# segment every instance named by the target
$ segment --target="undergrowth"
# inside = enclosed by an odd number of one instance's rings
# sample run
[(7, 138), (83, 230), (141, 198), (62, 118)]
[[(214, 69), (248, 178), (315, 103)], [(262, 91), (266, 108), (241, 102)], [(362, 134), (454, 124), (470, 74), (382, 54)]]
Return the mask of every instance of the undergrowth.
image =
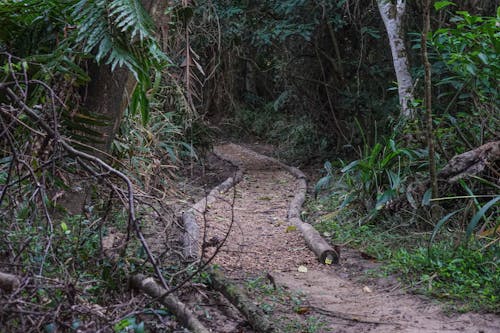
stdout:
[(240, 139), (251, 137), (264, 142), (272, 144), (276, 147), (276, 153), (278, 157), (288, 161), (301, 163), (328, 156), (328, 141), (326, 136), (320, 132), (317, 125), (307, 116), (288, 115), (281, 110), (283, 102), (281, 96), (276, 100), (268, 103), (260, 102), (254, 107), (243, 108), (236, 110), (234, 116), (226, 125), (227, 130), (233, 136)]
[[(384, 263), (378, 273), (395, 275), (414, 292), (433, 297), (445, 303), (447, 308), (452, 311), (476, 311), (498, 313), (500, 308), (500, 272), (497, 268), (500, 264), (500, 244), (491, 235), (487, 237), (479, 236), (466, 242), (464, 240), (466, 232), (455, 224), (453, 229), (440, 231), (436, 238), (432, 239), (432, 220), (425, 221), (422, 212), (403, 212), (392, 214), (381, 212), (374, 218), (367, 220), (365, 210), (362, 203), (351, 202), (342, 206), (346, 196), (346, 191), (338, 188), (325, 197), (308, 202), (309, 219), (315, 219), (315, 228), (334, 244), (354, 248)], [(336, 180), (340, 176), (332, 174), (332, 178)]]
[(262, 310), (275, 324), (276, 331), (287, 333), (312, 333), (323, 332), (328, 325), (324, 319), (319, 316), (314, 314), (314, 312), (308, 305), (305, 295), (299, 291), (292, 291), (277, 285), (276, 288), (263, 276), (258, 276), (247, 280), (246, 287), (249, 293), (253, 295), (255, 302)]

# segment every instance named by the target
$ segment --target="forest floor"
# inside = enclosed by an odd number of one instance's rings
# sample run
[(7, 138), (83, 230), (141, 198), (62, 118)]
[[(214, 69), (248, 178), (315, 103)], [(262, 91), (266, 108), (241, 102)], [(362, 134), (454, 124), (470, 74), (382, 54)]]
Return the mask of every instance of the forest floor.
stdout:
[[(378, 277), (366, 273), (377, 268), (380, 264), (352, 249), (342, 247), (340, 263), (336, 265), (324, 265), (319, 263), (313, 252), (309, 250), (299, 231), (287, 225), (288, 204), (295, 193), (297, 180), (287, 171), (254, 151), (235, 144), (224, 144), (216, 147), (215, 152), (224, 159), (244, 167), (245, 171), (242, 181), (232, 189), (218, 196), (217, 200), (209, 206), (206, 214), (198, 216), (201, 232), (205, 231), (205, 240), (222, 241), (229, 229), (229, 236), (212, 263), (221, 266), (227, 276), (246, 288), (252, 298), (269, 316), (279, 332), (486, 332), (500, 332), (500, 317), (492, 314), (462, 313), (446, 313), (439, 302), (412, 294), (392, 276)], [(194, 301), (199, 317), (215, 332), (253, 332), (243, 318), (226, 302), (214, 293), (202, 290)], [(208, 247), (204, 254), (206, 259), (214, 252), (216, 247)]]

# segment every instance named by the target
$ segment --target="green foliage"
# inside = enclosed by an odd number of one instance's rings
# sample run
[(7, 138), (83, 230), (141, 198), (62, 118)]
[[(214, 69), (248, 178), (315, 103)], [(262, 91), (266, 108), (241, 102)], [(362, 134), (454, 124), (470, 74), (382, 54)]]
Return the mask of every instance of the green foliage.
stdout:
[[(150, 77), (154, 71), (169, 65), (171, 61), (161, 50), (154, 34), (154, 24), (138, 0), (116, 0), (112, 1), (96, 0), (82, 0), (48, 1), (30, 0), (26, 1), (9, 1), (0, 3), (0, 24), (10, 27), (0, 32), (0, 46), (2, 50), (19, 57), (26, 63), (30, 64), (29, 77), (45, 82), (48, 86), (52, 86), (62, 78), (75, 87), (85, 83), (90, 79), (81, 66), (84, 60), (91, 58), (98, 62), (109, 64), (112, 69), (124, 66), (133, 73), (138, 81), (138, 85), (131, 97), (131, 112), (140, 111), (144, 121), (148, 121), (149, 105), (146, 93), (152, 86)], [(30, 94), (34, 97), (33, 104), (41, 103), (42, 96), (39, 88)], [(7, 57), (0, 54), (2, 66)]]
[(112, 69), (122, 66), (126, 66), (135, 75), (138, 80), (149, 78), (149, 69), (168, 63), (168, 59), (159, 46), (154, 34), (154, 25), (151, 19), (142, 6), (140, 0), (115, 0), (111, 1), (97, 0), (80, 0), (74, 5), (73, 16), (78, 28), (76, 42), (83, 45), (83, 53), (90, 54), (95, 51), (95, 58), (98, 63), (106, 59), (106, 64), (111, 64)]
[[(325, 17), (337, 28), (344, 26), (344, 20), (339, 10), (347, 2), (344, 0), (319, 4), (317, 1), (307, 0), (287, 0), (283, 1), (274, 0), (270, 1), (216, 1), (217, 10), (222, 21), (229, 24), (224, 36), (234, 43), (250, 43), (254, 46), (265, 48), (286, 41), (293, 37), (300, 37), (307, 41), (311, 40), (314, 32), (317, 27)], [(247, 35), (246, 31), (254, 31)]]
[(135, 333), (145, 333), (144, 322), (137, 323), (137, 319), (134, 317), (129, 317), (123, 319), (114, 325), (114, 332), (119, 333), (126, 333), (130, 332)]
[(139, 110), (144, 122), (149, 121), (149, 100), (146, 93), (152, 88), (151, 74), (155, 70), (159, 70), (170, 64), (170, 60), (163, 52), (154, 34), (154, 25), (151, 19), (142, 6), (140, 0), (115, 0), (111, 1), (99, 0), (79, 0), (73, 8), (73, 18), (78, 27), (76, 38), (77, 45), (81, 45), (84, 54), (93, 56), (98, 63), (105, 61), (113, 69), (124, 66), (133, 73), (139, 83), (131, 97), (130, 110), (132, 114)]
[(454, 18), (455, 27), (438, 29), (433, 35), (433, 45), (438, 53), (440, 59), (448, 66), (449, 70), (457, 75), (454, 79), (458, 79), (462, 84), (469, 83), (474, 92), (484, 99), (498, 98), (498, 87), (497, 82), (500, 75), (500, 63), (498, 59), (500, 51), (500, 33), (497, 26), (499, 18), (474, 16), (464, 11), (459, 11)]
[(479, 243), (466, 248), (462, 247), (454, 248), (447, 242), (439, 242), (432, 248), (433, 256), (429, 257), (425, 248), (421, 247), (413, 251), (401, 249), (395, 253), (388, 270), (400, 273), (405, 280), (423, 292), (443, 299), (457, 301), (455, 308), (462, 311), (479, 310), (484, 310), (498, 313), (500, 301), (500, 275), (497, 268), (500, 263), (500, 249), (496, 243), (484, 251)]
[[(372, 218), (384, 207), (387, 202), (396, 198), (405, 193), (406, 187), (405, 181), (409, 174), (409, 170), (412, 162), (417, 156), (415, 151), (398, 147), (395, 140), (391, 138), (384, 145), (377, 143), (371, 148), (366, 145), (362, 153), (362, 157), (343, 166), (341, 170), (342, 174), (342, 180), (352, 194), (345, 199), (350, 201), (354, 200), (364, 203), (366, 208), (371, 214), (367, 218)], [(325, 188), (331, 181), (333, 176), (331, 163), (325, 163), (325, 167), (327, 175), (319, 180), (316, 185), (316, 191)], [(341, 206), (343, 208), (349, 203), (345, 201)]]
[(42, 54), (50, 54), (57, 45), (57, 38), (63, 35), (65, 26), (69, 23), (69, 8), (75, 1), (67, 0), (60, 1), (48, 0), (33, 0), (15, 1), (10, 0), (0, 2), (0, 24), (3, 28), (0, 32), (0, 50), (4, 51), (7, 50), (21, 57)]
[[(500, 64), (498, 56), (500, 49), (500, 33), (497, 28), (500, 17), (484, 17), (476, 16), (464, 11), (458, 11), (452, 18), (452, 23), (450, 27), (442, 28), (434, 32), (432, 36), (432, 47), (435, 51), (432, 55), (434, 80), (438, 94), (434, 109), (439, 110), (435, 117), (437, 125), (436, 137), (443, 150), (449, 150), (453, 153), (462, 153), (463, 149), (457, 149), (454, 143), (458, 141), (470, 149), (487, 141), (495, 138), (495, 131), (489, 130), (498, 127), (498, 112), (499, 98), (498, 81), (500, 77)], [(483, 125), (477, 127), (478, 122)]]
[(284, 159), (301, 162), (310, 161), (315, 158), (326, 155), (328, 146), (326, 138), (310, 118), (305, 116), (299, 117), (284, 114), (281, 110), (287, 98), (287, 94), (283, 93), (274, 101), (262, 104), (258, 103), (256, 107), (252, 109), (239, 109), (235, 111), (234, 119), (227, 127), (230, 132), (234, 135), (244, 137), (250, 136), (271, 143), (277, 147), (277, 154)]
[[(500, 302), (498, 265), (500, 264), (500, 247), (494, 236), (482, 237), (471, 241), (466, 245), (456, 246), (462, 237), (443, 229), (439, 235), (435, 235), (432, 245), (428, 245), (430, 235), (411, 228), (408, 218), (398, 218), (386, 219), (383, 224), (369, 224), (359, 225), (358, 221), (364, 215), (355, 209), (338, 209), (343, 194), (339, 192), (328, 198), (323, 198), (308, 205), (310, 210), (333, 211), (319, 218), (315, 227), (334, 244), (346, 244), (386, 263), (382, 270), (386, 274), (396, 274), (414, 289), (433, 296), (450, 303), (454, 310), (467, 311), (473, 310), (498, 312)], [(455, 216), (461, 215), (464, 211), (459, 211)], [(448, 223), (451, 217), (447, 217)]]

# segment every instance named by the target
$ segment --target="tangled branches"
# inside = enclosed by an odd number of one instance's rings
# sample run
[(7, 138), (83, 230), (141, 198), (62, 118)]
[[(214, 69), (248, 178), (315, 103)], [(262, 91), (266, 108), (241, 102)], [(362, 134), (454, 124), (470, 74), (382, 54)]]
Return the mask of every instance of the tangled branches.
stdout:
[[(62, 122), (63, 114), (68, 112), (67, 102), (70, 98), (63, 89), (56, 89), (41, 81), (30, 79), (25, 61), (3, 53), (10, 70), (4, 76), (0, 86), (0, 228), (2, 241), (0, 245), (0, 270), (22, 276), (21, 288), (10, 295), (0, 293), (1, 303), (0, 323), (9, 323), (9, 330), (38, 330), (49, 325), (71, 326), (85, 318), (111, 323), (108, 315), (98, 315), (89, 303), (88, 297), (103, 298), (101, 287), (119, 293), (126, 287), (119, 283), (134, 266), (124, 265), (130, 252), (141, 250), (144, 260), (135, 264), (140, 267), (148, 262), (165, 288), (168, 288), (158, 263), (142, 231), (141, 220), (152, 216), (164, 225), (166, 234), (174, 216), (166, 206), (138, 191), (129, 177), (113, 165), (118, 163), (109, 156), (100, 154), (89, 144), (76, 139), (78, 132)], [(112, 208), (114, 202), (121, 202), (126, 213)], [(70, 312), (73, 307), (85, 308), (84, 315)], [(93, 286), (91, 277), (99, 276), (102, 281)], [(109, 256), (110, 251), (121, 251), (119, 256)], [(115, 233), (115, 241), (109, 242), (109, 235)], [(137, 212), (137, 206), (141, 206), (141, 217)], [(127, 229), (124, 234), (119, 229)], [(115, 284), (111, 288), (105, 284)]]

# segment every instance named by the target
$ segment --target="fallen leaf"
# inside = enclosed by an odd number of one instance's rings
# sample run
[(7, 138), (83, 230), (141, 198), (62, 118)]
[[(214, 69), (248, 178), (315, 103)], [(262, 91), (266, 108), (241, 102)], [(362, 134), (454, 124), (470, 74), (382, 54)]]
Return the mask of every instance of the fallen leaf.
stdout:
[(289, 233), (287, 232), (292, 232), (297, 230), (296, 226), (287, 226), (286, 230), (285, 231), (285, 232)]
[(363, 289), (364, 292), (368, 293), (372, 293), (372, 289), (370, 287), (366, 286), (364, 286)]
[(299, 266), (297, 270), (299, 271), (297, 272), (306, 273), (308, 271), (307, 267), (302, 265), (300, 266)]
[(306, 307), (299, 307), (295, 309), (295, 312), (298, 314), (305, 314), (309, 312), (310, 312), (310, 308)]

